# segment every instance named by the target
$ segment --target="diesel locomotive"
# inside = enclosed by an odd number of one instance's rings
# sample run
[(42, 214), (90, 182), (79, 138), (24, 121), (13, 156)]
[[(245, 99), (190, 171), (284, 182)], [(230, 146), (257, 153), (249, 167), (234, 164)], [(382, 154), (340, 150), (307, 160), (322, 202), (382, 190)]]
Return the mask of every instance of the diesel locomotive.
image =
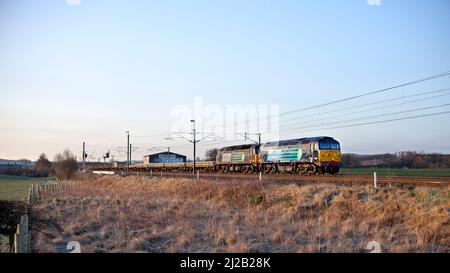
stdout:
[[(196, 170), (204, 172), (231, 173), (253, 173), (262, 172), (268, 174), (282, 173), (303, 174), (336, 174), (339, 172), (341, 157), (341, 149), (340, 144), (333, 137), (320, 137), (306, 138), (269, 142), (262, 144), (249, 144), (226, 147), (219, 150), (215, 161), (202, 161), (196, 163)], [(159, 163), (137, 164), (129, 166), (130, 171), (146, 172), (151, 171), (176, 171), (180, 172), (187, 171), (192, 171), (194, 166), (192, 162), (182, 162), (180, 163)], [(123, 166), (116, 165), (108, 168), (102, 168), (102, 170), (115, 171), (125, 170)]]

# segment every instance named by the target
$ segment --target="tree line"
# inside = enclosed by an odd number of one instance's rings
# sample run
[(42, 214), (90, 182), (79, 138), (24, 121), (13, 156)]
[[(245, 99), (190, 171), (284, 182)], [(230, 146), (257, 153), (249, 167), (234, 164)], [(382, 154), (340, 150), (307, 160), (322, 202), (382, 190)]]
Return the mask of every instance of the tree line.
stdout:
[(73, 178), (77, 172), (79, 168), (76, 158), (72, 152), (66, 149), (63, 153), (58, 153), (55, 157), (52, 163), (44, 153), (41, 154), (35, 164), (34, 168), (30, 169), (18, 168), (11, 167), (4, 170), (2, 172), (7, 175), (18, 175), (34, 177), (44, 177), (55, 176), (59, 180), (67, 180)]
[(405, 152), (401, 152), (394, 154), (387, 153), (385, 154), (368, 155), (348, 154), (343, 154), (341, 160), (341, 166), (345, 168), (371, 167), (374, 166), (381, 167), (404, 168), (430, 168), (435, 169), (446, 168), (450, 168), (450, 155), (446, 154), (432, 153), (421, 153), (410, 151)]

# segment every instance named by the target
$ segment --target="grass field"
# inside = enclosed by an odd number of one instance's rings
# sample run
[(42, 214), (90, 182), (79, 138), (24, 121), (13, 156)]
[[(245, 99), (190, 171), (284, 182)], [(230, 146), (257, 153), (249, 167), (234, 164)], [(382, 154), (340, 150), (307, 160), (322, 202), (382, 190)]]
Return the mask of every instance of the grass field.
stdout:
[(27, 195), (31, 185), (33, 184), (46, 183), (44, 182), (54, 179), (52, 178), (35, 178), (16, 176), (0, 175), (0, 199), (5, 200), (21, 200), (25, 199)]
[(259, 183), (252, 181), (231, 180), (218, 182), (206, 180), (195, 181), (184, 179), (153, 179), (142, 177), (103, 177), (96, 180), (89, 180), (72, 187), (42, 194), (42, 198), (33, 208), (32, 248), (34, 252), (64, 252), (68, 241), (79, 241), (82, 252), (306, 252), (367, 252), (367, 244), (371, 241), (380, 242), (382, 252), (450, 252), (450, 215), (448, 209), (450, 202), (450, 189), (421, 187), (375, 189), (370, 186), (340, 186), (323, 183), (300, 186), (295, 184)]
[(342, 168), (338, 174), (353, 175), (372, 175), (376, 171), (378, 176), (409, 176), (432, 177), (450, 177), (450, 169), (409, 169), (387, 168)]

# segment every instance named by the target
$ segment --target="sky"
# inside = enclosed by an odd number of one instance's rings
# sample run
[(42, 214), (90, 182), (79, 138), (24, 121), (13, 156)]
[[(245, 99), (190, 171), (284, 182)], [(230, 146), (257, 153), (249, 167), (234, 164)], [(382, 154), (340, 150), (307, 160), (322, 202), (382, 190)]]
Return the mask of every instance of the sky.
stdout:
[[(126, 131), (130, 131), (131, 141), (136, 148), (132, 159), (139, 160), (145, 154), (161, 151), (170, 146), (172, 151), (192, 156), (192, 144), (173, 133), (175, 124), (185, 124), (183, 132), (190, 132), (191, 119), (195, 118), (200, 138), (207, 137), (198, 144), (200, 156), (207, 149), (245, 142), (243, 131), (222, 127), (226, 131), (233, 131), (235, 142), (214, 135), (210, 137), (204, 111), (208, 106), (225, 115), (234, 114), (228, 107), (249, 106), (259, 109), (272, 106), (284, 113), (402, 84), (450, 70), (450, 0), (419, 0), (268, 1), (260, 0), (185, 1), (63, 0), (0, 0), (0, 158), (16, 159), (25, 158), (36, 160), (43, 151), (50, 158), (67, 148), (81, 157), (82, 141), (86, 142), (89, 160), (96, 161), (108, 150), (118, 159), (125, 159)], [(362, 153), (379, 153), (411, 150), (416, 151), (450, 153), (450, 114), (341, 128), (332, 127), (450, 111), (450, 92), (423, 93), (450, 88), (450, 77), (436, 79), (340, 103), (280, 115), (277, 130), (259, 130), (248, 128), (251, 134), (261, 131), (263, 141), (323, 135), (332, 136), (341, 142), (343, 152)], [(203, 106), (200, 117), (194, 111), (196, 101), (201, 101)], [(364, 106), (379, 101), (388, 102)]]

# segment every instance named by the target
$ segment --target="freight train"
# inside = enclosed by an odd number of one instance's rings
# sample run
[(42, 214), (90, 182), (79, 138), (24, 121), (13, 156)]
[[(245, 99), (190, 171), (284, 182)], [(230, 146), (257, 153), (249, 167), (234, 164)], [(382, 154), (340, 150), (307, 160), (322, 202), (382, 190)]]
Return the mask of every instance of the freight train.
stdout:
[[(262, 144), (249, 144), (226, 147), (219, 150), (215, 161), (206, 161), (196, 162), (196, 170), (203, 172), (232, 173), (253, 173), (262, 172), (268, 174), (282, 173), (303, 174), (336, 174), (339, 172), (341, 157), (341, 150), (340, 143), (331, 137), (315, 137), (311, 138), (306, 138), (269, 142)], [(184, 162), (180, 163), (160, 163), (138, 164), (131, 165), (128, 170), (140, 172), (157, 171), (173, 171), (175, 172), (192, 171), (194, 166), (192, 162)], [(124, 171), (126, 167), (116, 164), (111, 167), (101, 168), (101, 170), (114, 171)]]

